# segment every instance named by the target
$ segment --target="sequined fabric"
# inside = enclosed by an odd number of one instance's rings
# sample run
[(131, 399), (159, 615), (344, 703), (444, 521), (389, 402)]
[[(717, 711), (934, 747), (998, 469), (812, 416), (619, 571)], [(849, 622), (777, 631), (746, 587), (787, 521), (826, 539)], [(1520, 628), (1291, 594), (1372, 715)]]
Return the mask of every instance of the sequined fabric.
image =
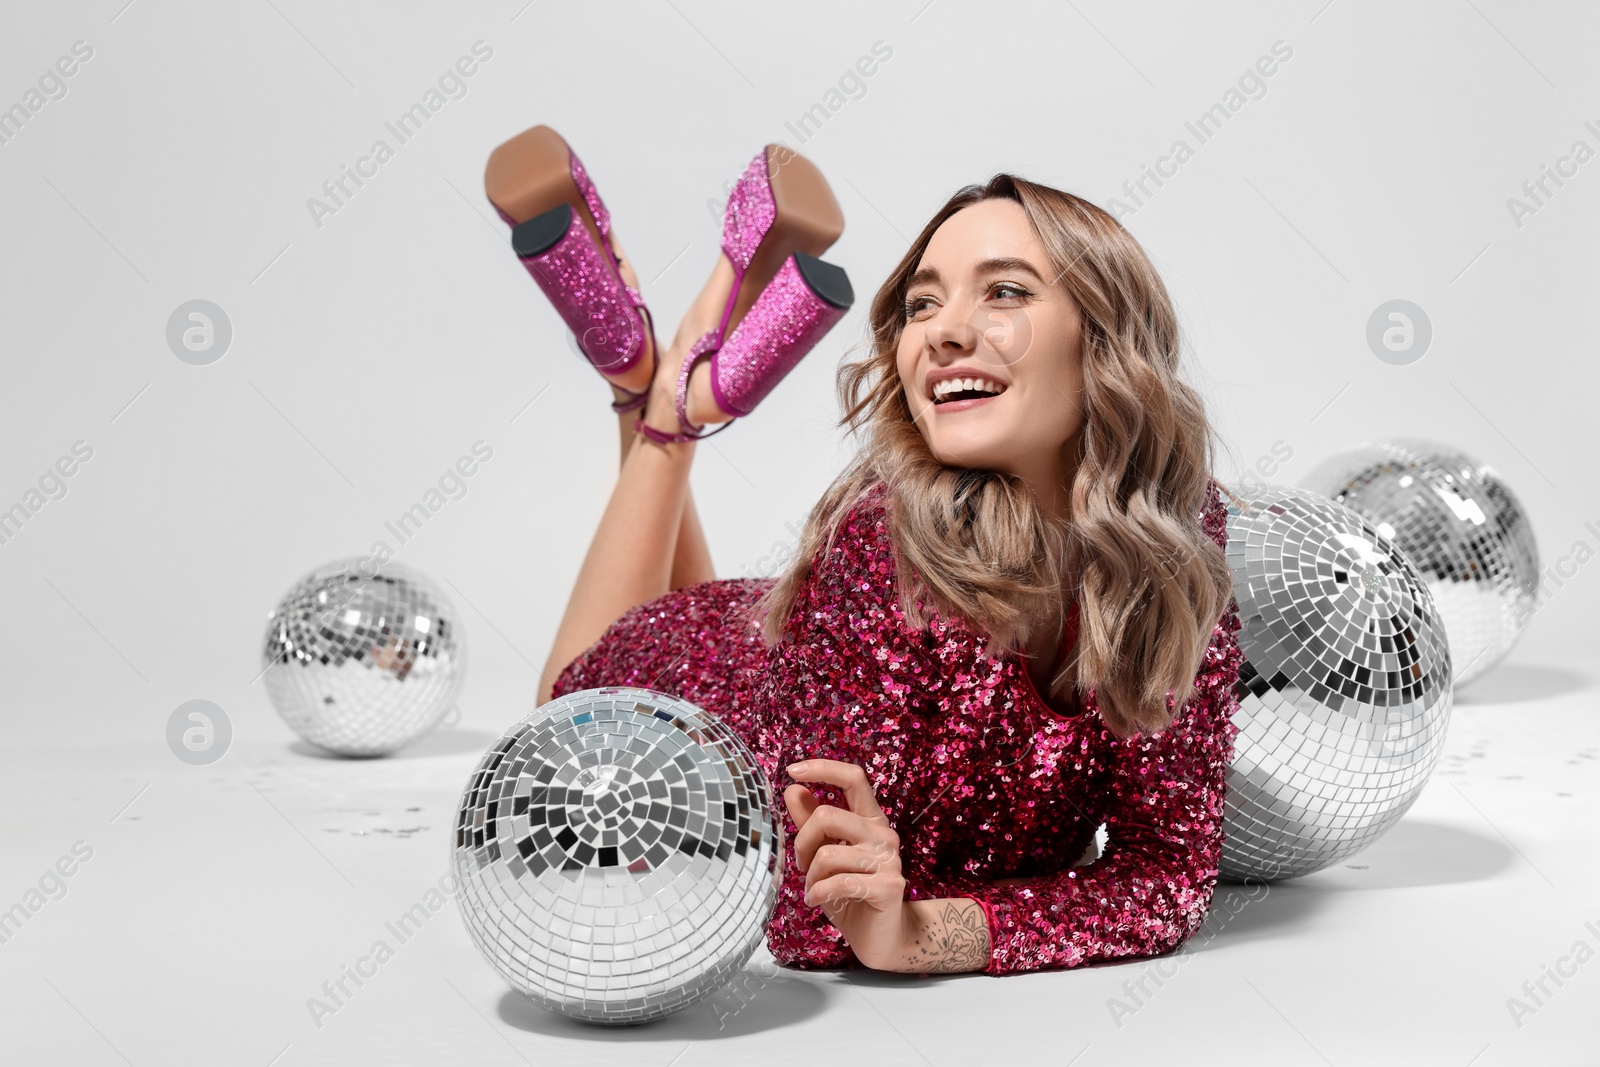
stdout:
[(722, 249), (740, 277), (748, 269), (757, 249), (776, 218), (777, 209), (770, 181), (767, 151), (764, 147), (749, 163), (730, 194), (724, 215)]
[[(909, 627), (898, 605), (895, 564), (885, 516), (887, 493), (881, 482), (851, 508), (831, 548), (814, 559), (778, 646), (766, 650), (747, 609), (772, 579), (714, 581), (682, 589), (630, 610), (561, 673), (553, 692), (616, 684), (644, 685), (682, 696), (722, 717), (746, 737), (779, 797), (793, 781), (782, 768), (801, 758), (823, 757), (861, 764), (899, 837), (908, 899), (972, 896), (984, 909), (992, 941), (989, 975), (1070, 967), (1102, 960), (1163, 954), (1181, 945), (1205, 919), (1216, 880), (1239, 660), (1237, 607), (1232, 601), (1216, 626), (1196, 680), (1197, 692), (1159, 733), (1121, 741), (1104, 725), (1092, 689), (1081, 706), (1063, 714), (1039, 699), (1020, 655), (987, 656), (982, 635), (962, 620), (937, 616), (921, 631)], [(804, 876), (793, 860), (793, 821), (785, 814), (785, 876), (766, 938), (778, 963), (801, 968), (855, 968), (862, 965), (820, 909), (803, 904)], [(1198, 520), (1209, 536), (1225, 545), (1226, 510), (1214, 483)], [(1099, 860), (1074, 867), (1104, 822), (1109, 839)], [(839, 790), (812, 784), (821, 802), (845, 806)]]
[(722, 348), (713, 355), (712, 391), (717, 405), (726, 413), (737, 417), (749, 414), (844, 315), (846, 311), (823, 300), (812, 291), (800, 273), (793, 256), (789, 257), (735, 328)]
[(581, 689), (616, 685), (637, 686), (675, 695), (717, 715), (753, 743), (751, 686), (760, 682), (767, 653), (756, 629), (741, 616), (773, 579), (725, 579), (685, 587), (629, 610), (617, 619), (596, 643), (566, 666), (553, 685), (552, 697)]

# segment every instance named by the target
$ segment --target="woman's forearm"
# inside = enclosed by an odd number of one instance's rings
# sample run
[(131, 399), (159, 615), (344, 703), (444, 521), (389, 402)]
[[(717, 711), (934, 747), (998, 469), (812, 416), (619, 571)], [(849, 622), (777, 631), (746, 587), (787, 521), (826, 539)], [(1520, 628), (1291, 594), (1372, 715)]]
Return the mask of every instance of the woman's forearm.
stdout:
[(921, 974), (983, 971), (989, 966), (991, 949), (988, 922), (982, 906), (969, 896), (906, 901), (905, 908), (907, 927), (903, 945), (888, 969), (901, 972)]

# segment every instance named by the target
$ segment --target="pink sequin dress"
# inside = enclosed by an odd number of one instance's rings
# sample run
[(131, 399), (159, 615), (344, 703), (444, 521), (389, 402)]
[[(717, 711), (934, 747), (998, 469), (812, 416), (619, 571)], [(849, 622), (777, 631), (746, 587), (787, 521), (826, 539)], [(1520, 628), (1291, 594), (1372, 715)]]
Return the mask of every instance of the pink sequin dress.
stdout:
[[(802, 758), (825, 757), (862, 765), (898, 836), (908, 899), (970, 896), (982, 904), (992, 941), (988, 975), (1071, 967), (1108, 959), (1159, 955), (1178, 948), (1204, 920), (1212, 898), (1222, 841), (1225, 774), (1232, 751), (1239, 665), (1237, 604), (1232, 601), (1214, 629), (1192, 696), (1163, 731), (1122, 741), (1104, 725), (1091, 689), (1083, 706), (1066, 715), (1042, 700), (1020, 655), (987, 656), (982, 635), (962, 620), (938, 616), (922, 631), (908, 627), (898, 606), (894, 558), (885, 517), (886, 487), (880, 482), (847, 515), (826, 559), (819, 552), (787, 622), (784, 642), (769, 651), (745, 610), (775, 579), (718, 580), (680, 589), (628, 611), (560, 673), (554, 695), (597, 686), (644, 686), (680, 696), (724, 718), (751, 743), (778, 797), (793, 781), (783, 767)], [(793, 860), (794, 823), (785, 812), (786, 872), (766, 941), (777, 963), (802, 968), (861, 967), (846, 941), (821, 910), (803, 903), (805, 877)], [(1226, 545), (1226, 510), (1214, 481), (1197, 521), (1219, 545)], [(1100, 858), (1076, 867), (1103, 823), (1109, 839)], [(820, 801), (847, 807), (839, 790), (812, 784)]]

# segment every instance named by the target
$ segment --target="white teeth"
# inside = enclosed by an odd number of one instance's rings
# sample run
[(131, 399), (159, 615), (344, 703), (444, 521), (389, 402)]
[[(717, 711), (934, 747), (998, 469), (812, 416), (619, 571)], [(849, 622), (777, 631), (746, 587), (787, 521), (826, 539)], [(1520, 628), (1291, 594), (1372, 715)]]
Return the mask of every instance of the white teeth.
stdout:
[(979, 391), (992, 394), (998, 394), (1004, 390), (1004, 386), (990, 380), (981, 378), (958, 378), (941, 380), (935, 384), (933, 394), (936, 401), (950, 393), (965, 390)]

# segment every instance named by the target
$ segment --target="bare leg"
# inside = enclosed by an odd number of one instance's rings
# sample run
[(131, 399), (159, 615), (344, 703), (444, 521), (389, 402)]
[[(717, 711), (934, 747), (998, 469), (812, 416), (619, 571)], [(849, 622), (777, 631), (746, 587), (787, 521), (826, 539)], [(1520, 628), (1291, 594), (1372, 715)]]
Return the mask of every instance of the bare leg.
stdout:
[[(710, 558), (689, 498), (689, 474), (696, 445), (692, 442), (659, 445), (633, 432), (631, 412), (618, 423), (625, 442), (618, 480), (579, 572), (539, 685), (538, 704), (549, 700), (555, 679), (573, 658), (593, 644), (623, 612), (669, 592), (678, 566), (681, 528), (692, 523), (693, 541), (686, 545), (681, 574), (697, 581), (711, 575)], [(669, 431), (678, 429), (673, 403), (678, 375), (687, 349), (705, 330), (715, 326), (732, 282), (732, 269), (721, 256), (697, 302), (687, 313), (671, 346), (663, 352), (653, 380), (646, 418), (650, 425)], [(708, 362), (702, 361), (691, 376), (689, 418), (698, 423), (727, 420), (711, 399)]]
[[(693, 500), (692, 489), (687, 492), (668, 587), (673, 590), (711, 580), (715, 577), (714, 567)], [(700, 297), (681, 324), (673, 345), (690, 344), (716, 321), (729, 288), (732, 283), (732, 271), (720, 256), (718, 264)], [(638, 411), (622, 413), (618, 418), (619, 442), (619, 466), (625, 463), (636, 434), (633, 425)], [(622, 261), (621, 272), (628, 283), (637, 289), (639, 283), (617, 235), (613, 230), (612, 243)], [(645, 385), (640, 380), (623, 382), (635, 391)], [(624, 399), (623, 394), (613, 389), (614, 400)], [(648, 356), (641, 364), (651, 363)]]
[(555, 678), (574, 657), (594, 642), (625, 610), (667, 593), (695, 446), (692, 442), (663, 447), (637, 436), (622, 465), (618, 480), (578, 575), (541, 681), (538, 703), (548, 702)]
[[(715, 576), (714, 567), (693, 500), (692, 489), (686, 491), (682, 517), (680, 522), (668, 589), (674, 590), (712, 580)], [(637, 411), (619, 415), (619, 466), (625, 463), (633, 442), (637, 434), (633, 426)], [(614, 393), (614, 399), (622, 399), (622, 395)]]
[(715, 570), (691, 493), (687, 493), (677, 541), (670, 586), (674, 590), (714, 580)]

